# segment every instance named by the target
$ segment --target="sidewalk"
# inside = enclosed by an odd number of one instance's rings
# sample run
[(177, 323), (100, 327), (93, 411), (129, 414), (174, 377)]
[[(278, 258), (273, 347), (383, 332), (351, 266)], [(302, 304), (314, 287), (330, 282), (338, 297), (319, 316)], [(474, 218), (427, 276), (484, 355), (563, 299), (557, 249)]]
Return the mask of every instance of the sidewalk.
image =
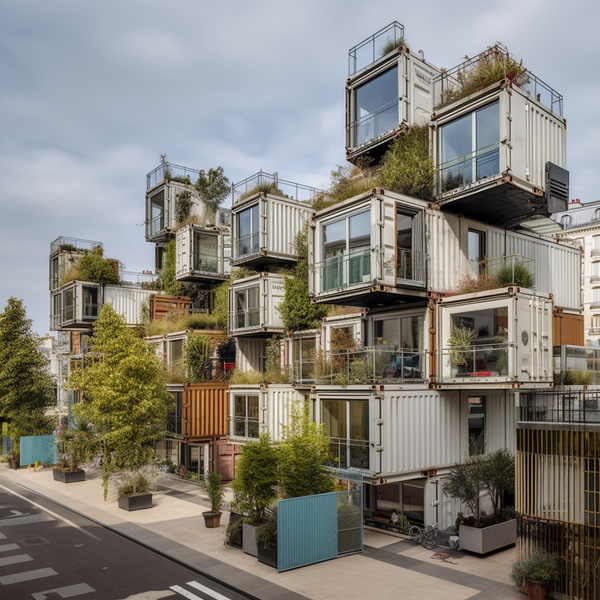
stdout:
[(199, 485), (167, 476), (159, 476), (152, 509), (130, 512), (119, 509), (114, 496), (104, 503), (100, 474), (91, 472), (85, 482), (66, 484), (54, 481), (51, 468), (35, 472), (31, 469), (10, 470), (6, 465), (0, 465), (1, 477), (44, 496), (99, 523), (253, 595), (264, 600), (276, 599), (297, 600), (308, 598), (316, 600), (340, 600), (369, 598), (375, 595), (388, 598), (403, 597), (413, 600), (430, 600), (437, 597), (446, 600), (520, 600), (524, 598), (510, 581), (509, 572), (515, 553), (514, 548), (483, 558), (458, 552), (446, 562), (432, 558), (439, 548), (429, 551), (401, 537), (369, 529), (364, 531), (364, 552), (282, 573), (259, 562), (239, 549), (224, 547), (223, 542), (228, 513), (223, 514), (221, 528), (205, 529), (202, 512), (210, 506)]

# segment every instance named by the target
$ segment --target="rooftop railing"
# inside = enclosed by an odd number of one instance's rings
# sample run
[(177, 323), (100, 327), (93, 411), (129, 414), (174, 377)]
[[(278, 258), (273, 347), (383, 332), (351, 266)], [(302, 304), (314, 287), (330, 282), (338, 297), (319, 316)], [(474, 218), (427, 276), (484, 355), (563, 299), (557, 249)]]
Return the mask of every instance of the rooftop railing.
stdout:
[(278, 173), (269, 174), (261, 170), (259, 172), (249, 177), (242, 181), (232, 185), (232, 205), (255, 193), (264, 192), (274, 195), (281, 196), (303, 202), (310, 202), (316, 198), (323, 191), (316, 188), (289, 181), (279, 178)]
[(82, 251), (84, 250), (91, 251), (98, 247), (103, 247), (102, 242), (80, 239), (79, 238), (65, 237), (61, 236), (51, 243), (51, 254), (59, 250), (76, 251)]
[(433, 79), (434, 108), (438, 109), (482, 90), (496, 82), (506, 79), (511, 81), (511, 85), (519, 89), (558, 115), (562, 117), (563, 99), (561, 95), (522, 66), (522, 62), (517, 62), (508, 52), (504, 45), (497, 43), (476, 56), (466, 60), (452, 69), (443, 71)]
[(147, 174), (147, 191), (164, 180), (174, 181), (178, 181), (181, 183), (194, 184), (198, 178), (199, 174), (199, 170), (193, 169), (167, 162), (164, 162), (152, 171)]
[(389, 52), (385, 51), (387, 47), (392, 47), (399, 43), (404, 44), (404, 26), (396, 21), (394, 21), (387, 26), (361, 42), (349, 50), (348, 63), (348, 76), (350, 77), (362, 69), (371, 64)]

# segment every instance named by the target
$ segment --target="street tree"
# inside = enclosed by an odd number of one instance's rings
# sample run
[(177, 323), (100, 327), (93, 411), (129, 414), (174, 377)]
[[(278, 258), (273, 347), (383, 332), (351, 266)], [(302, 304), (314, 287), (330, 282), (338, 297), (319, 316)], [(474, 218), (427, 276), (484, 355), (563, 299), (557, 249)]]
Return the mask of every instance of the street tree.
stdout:
[(151, 456), (153, 441), (161, 438), (166, 430), (168, 412), (173, 409), (173, 400), (165, 386), (163, 366), (152, 350), (138, 334), (136, 330), (127, 327), (122, 317), (116, 313), (110, 304), (104, 304), (94, 328), (94, 334), (91, 341), (91, 352), (81, 369), (72, 373), (68, 382), (71, 388), (82, 392), (83, 401), (74, 407), (74, 412), (82, 419), (93, 424), (104, 446), (104, 474), (105, 496), (110, 472), (122, 469), (135, 470), (148, 463)]
[(54, 420), (46, 415), (46, 410), (55, 403), (54, 385), (48, 369), (48, 359), (38, 350), (39, 338), (32, 331), (32, 320), (28, 319), (22, 300), (11, 297), (0, 317), (0, 417), (9, 422), (10, 434), (16, 444), (12, 452), (19, 453), (19, 438), (23, 436), (42, 435), (52, 433), (54, 426)]

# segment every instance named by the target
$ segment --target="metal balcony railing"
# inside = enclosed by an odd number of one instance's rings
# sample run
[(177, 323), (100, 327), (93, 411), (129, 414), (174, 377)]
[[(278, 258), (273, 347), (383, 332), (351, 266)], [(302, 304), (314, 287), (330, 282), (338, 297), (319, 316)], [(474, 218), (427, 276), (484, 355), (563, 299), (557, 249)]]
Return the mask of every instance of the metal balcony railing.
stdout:
[(60, 249), (64, 249), (72, 251), (81, 251), (86, 250), (91, 251), (98, 247), (103, 247), (103, 244), (100, 242), (69, 237), (65, 237), (61, 236), (51, 243), (51, 249), (50, 253), (52, 254)]
[[(511, 81), (512, 86), (519, 89), (558, 115), (562, 117), (563, 99), (561, 95), (528, 70), (523, 68), (521, 63), (516, 61), (502, 44), (496, 44), (473, 58), (469, 58), (452, 69), (443, 71), (433, 79), (433, 94), (434, 108), (438, 109), (484, 89), (496, 81), (507, 79)], [(484, 75), (491, 72), (498, 75), (494, 78), (489, 78)]]
[(306, 368), (303, 372), (298, 367), (298, 360), (295, 365), (294, 376), (302, 376), (306, 373), (310, 378), (295, 379), (295, 383), (309, 383), (313, 381), (322, 385), (357, 385), (387, 383), (403, 383), (424, 380), (426, 373), (426, 361), (427, 351), (377, 346), (343, 350), (335, 352), (324, 353), (318, 356), (313, 363), (302, 361)]
[(437, 171), (439, 193), (445, 193), (455, 189), (465, 187), (476, 181), (499, 174), (500, 170), (500, 142), (499, 141), (465, 155), (454, 158), (439, 165)]
[(393, 43), (403, 42), (404, 38), (404, 26), (396, 21), (393, 22), (358, 44), (349, 50), (348, 63), (348, 76), (350, 77), (360, 70), (372, 63), (385, 54), (384, 50), (388, 44)]
[(259, 192), (264, 191), (271, 194), (305, 202), (310, 202), (323, 192), (319, 189), (279, 178), (278, 173), (270, 174), (261, 170), (259, 172), (249, 177), (242, 181), (232, 185), (232, 205), (255, 192)]
[(177, 181), (188, 184), (193, 184), (197, 181), (199, 174), (198, 170), (189, 168), (171, 163), (165, 161), (147, 175), (147, 191), (164, 180)]
[(159, 215), (155, 217), (148, 221), (147, 228), (147, 235), (150, 237), (156, 235), (164, 230), (165, 226), (164, 221), (164, 211), (161, 211)]
[[(515, 283), (516, 276), (515, 275), (516, 271), (521, 270), (520, 267), (524, 267), (533, 277), (535, 273), (536, 263), (536, 259), (517, 254), (512, 254), (492, 258), (488, 258), (480, 262), (480, 272), (484, 272), (493, 277), (498, 277), (499, 274), (510, 275), (511, 283)], [(532, 288), (535, 289), (535, 277)]]
[(600, 426), (600, 391), (570, 391), (527, 392), (521, 395), (521, 405), (518, 410), (518, 422), (523, 423), (590, 424)]
[(336, 290), (371, 281), (371, 248), (350, 253), (349, 255), (338, 255), (327, 259), (315, 265), (315, 269), (319, 278), (321, 291)]
[(463, 351), (451, 348), (444, 348), (438, 357), (440, 366), (438, 380), (442, 382), (451, 380), (464, 379), (465, 381), (486, 379), (499, 377), (510, 378), (509, 365), (509, 359), (516, 349), (512, 344), (495, 344), (491, 345), (472, 346), (470, 350)]

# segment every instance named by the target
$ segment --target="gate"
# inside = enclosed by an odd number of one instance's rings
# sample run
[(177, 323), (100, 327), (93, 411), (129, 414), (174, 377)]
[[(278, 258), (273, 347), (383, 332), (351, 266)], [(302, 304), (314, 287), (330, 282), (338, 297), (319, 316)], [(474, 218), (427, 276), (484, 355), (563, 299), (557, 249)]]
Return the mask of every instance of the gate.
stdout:
[(56, 463), (56, 455), (55, 434), (43, 436), (29, 436), (20, 438), (20, 464), (23, 466), (33, 464), (37, 462), (48, 465)]
[(362, 551), (363, 547), (362, 488), (354, 490), (321, 494), (277, 501), (277, 537), (278, 571), (280, 572)]

